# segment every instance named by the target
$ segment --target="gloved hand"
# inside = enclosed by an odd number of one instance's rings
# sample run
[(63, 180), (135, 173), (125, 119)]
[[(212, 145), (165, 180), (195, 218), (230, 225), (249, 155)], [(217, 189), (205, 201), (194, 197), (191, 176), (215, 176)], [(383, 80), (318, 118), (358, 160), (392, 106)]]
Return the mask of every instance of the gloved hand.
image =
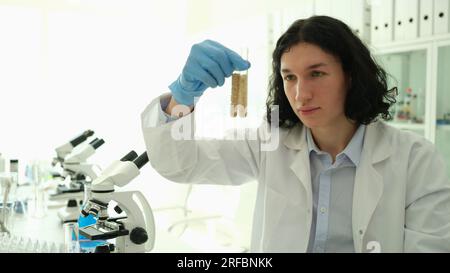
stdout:
[(246, 70), (250, 67), (250, 63), (242, 58), (236, 53), (217, 42), (210, 40), (206, 40), (192, 46), (189, 56), (180, 76), (169, 87), (174, 98), (177, 103), (192, 106), (194, 103), (194, 97), (200, 97), (209, 86), (213, 88), (223, 85), (226, 77), (230, 77), (235, 70)]

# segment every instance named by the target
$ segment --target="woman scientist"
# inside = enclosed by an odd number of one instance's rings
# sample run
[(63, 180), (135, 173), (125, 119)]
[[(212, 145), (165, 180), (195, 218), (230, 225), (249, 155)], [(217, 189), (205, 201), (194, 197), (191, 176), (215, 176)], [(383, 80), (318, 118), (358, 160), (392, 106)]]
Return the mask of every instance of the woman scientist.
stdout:
[[(385, 71), (375, 63), (369, 51), (356, 35), (341, 21), (325, 16), (314, 16), (307, 19), (295, 21), (277, 42), (273, 55), (273, 72), (267, 104), (267, 117), (258, 130), (257, 138), (241, 140), (195, 140), (174, 138), (172, 126), (183, 119), (188, 125), (194, 114), (194, 99), (201, 96), (208, 87), (222, 86), (234, 70), (247, 70), (251, 65), (235, 53), (216, 42), (208, 40), (193, 46), (180, 77), (168, 87), (171, 92), (154, 100), (142, 114), (142, 127), (151, 165), (163, 176), (170, 180), (185, 183), (201, 183), (237, 185), (254, 180), (258, 181), (257, 196), (254, 213), (251, 251), (259, 252), (450, 252), (450, 183), (442, 159), (432, 144), (418, 135), (393, 128), (378, 120), (391, 118), (388, 109), (395, 101), (393, 92), (388, 91)], [(279, 145), (269, 150), (262, 143), (274, 136), (277, 130)], [(278, 112), (272, 111), (274, 105), (280, 107)]]

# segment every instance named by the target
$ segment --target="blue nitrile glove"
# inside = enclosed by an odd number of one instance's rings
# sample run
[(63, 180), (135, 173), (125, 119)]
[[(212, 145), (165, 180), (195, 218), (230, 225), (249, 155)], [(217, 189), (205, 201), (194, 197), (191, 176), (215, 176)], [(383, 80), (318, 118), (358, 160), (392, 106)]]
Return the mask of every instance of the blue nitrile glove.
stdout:
[(201, 96), (208, 87), (214, 88), (223, 85), (226, 77), (230, 77), (235, 70), (241, 71), (249, 69), (250, 63), (242, 58), (235, 52), (225, 47), (219, 43), (211, 40), (205, 40), (203, 42), (193, 45), (188, 58), (181, 74), (169, 87), (174, 98), (177, 103), (190, 106), (194, 104), (194, 98)]

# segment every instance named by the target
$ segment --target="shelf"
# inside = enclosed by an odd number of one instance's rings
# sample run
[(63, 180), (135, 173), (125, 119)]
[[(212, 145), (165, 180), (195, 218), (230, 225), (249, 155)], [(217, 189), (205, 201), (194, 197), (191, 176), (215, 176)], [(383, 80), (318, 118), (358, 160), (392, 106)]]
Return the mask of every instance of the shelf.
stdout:
[(444, 42), (445, 43), (450, 40), (450, 34), (441, 34), (427, 37), (420, 37), (415, 39), (400, 41), (394, 41), (386, 43), (376, 44), (370, 44), (371, 49), (378, 53), (389, 51), (393, 51), (395, 52), (400, 51), (404, 51), (408, 49), (408, 51), (414, 48), (421, 49), (428, 44), (433, 43), (440, 43)]
[(450, 124), (447, 124), (443, 125), (436, 125), (436, 128), (437, 130), (450, 131)]
[(425, 127), (423, 123), (417, 123), (399, 122), (387, 122), (387, 124), (399, 129), (406, 130), (412, 130), (416, 131), (425, 130)]

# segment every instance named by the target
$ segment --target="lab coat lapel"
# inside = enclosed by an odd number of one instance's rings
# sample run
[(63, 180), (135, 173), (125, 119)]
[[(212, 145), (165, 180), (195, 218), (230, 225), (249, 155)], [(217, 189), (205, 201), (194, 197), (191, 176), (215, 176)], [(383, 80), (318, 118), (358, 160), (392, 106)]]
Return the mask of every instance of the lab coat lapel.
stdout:
[(366, 164), (362, 161), (359, 169), (357, 168), (355, 179), (354, 192), (352, 210), (353, 218), (352, 216), (353, 235), (356, 252), (361, 252), (363, 249), (363, 239), (370, 221), (380, 199), (383, 191), (383, 177), (373, 168), (371, 164)]
[(312, 189), (311, 184), (310, 165), (309, 158), (307, 150), (300, 150), (296, 157), (290, 166), (291, 169), (300, 181), (306, 194), (306, 204), (302, 201), (302, 205), (307, 205), (309, 209), (312, 203)]
[(303, 126), (297, 126), (291, 130), (285, 141), (286, 146), (291, 149), (299, 150), (291, 163), (290, 168), (294, 173), (300, 181), (302, 186), (305, 191), (306, 196), (307, 204), (302, 203), (303, 206), (307, 205), (309, 209), (312, 204), (312, 189), (311, 182), (310, 165), (309, 156), (306, 139), (306, 128)]
[(384, 132), (378, 121), (375, 123), (367, 126), (361, 159), (360, 163), (356, 171), (352, 210), (352, 221), (354, 242), (356, 252), (361, 252), (365, 250), (365, 246), (363, 244), (366, 231), (375, 210), (382, 196), (384, 184), (383, 178), (375, 168), (376, 164), (384, 160), (390, 156), (391, 148), (386, 136), (383, 136)]
[(298, 150), (291, 163), (290, 168), (299, 180), (303, 190), (303, 196), (301, 196), (299, 200), (290, 200), (298, 204), (298, 209), (307, 211), (307, 217), (306, 221), (300, 224), (304, 226), (301, 230), (305, 232), (299, 235), (302, 237), (300, 249), (305, 252), (307, 251), (312, 220), (312, 191), (309, 156), (306, 140), (306, 131), (305, 127), (296, 126), (298, 127), (292, 130), (286, 139), (285, 144), (290, 149)]

